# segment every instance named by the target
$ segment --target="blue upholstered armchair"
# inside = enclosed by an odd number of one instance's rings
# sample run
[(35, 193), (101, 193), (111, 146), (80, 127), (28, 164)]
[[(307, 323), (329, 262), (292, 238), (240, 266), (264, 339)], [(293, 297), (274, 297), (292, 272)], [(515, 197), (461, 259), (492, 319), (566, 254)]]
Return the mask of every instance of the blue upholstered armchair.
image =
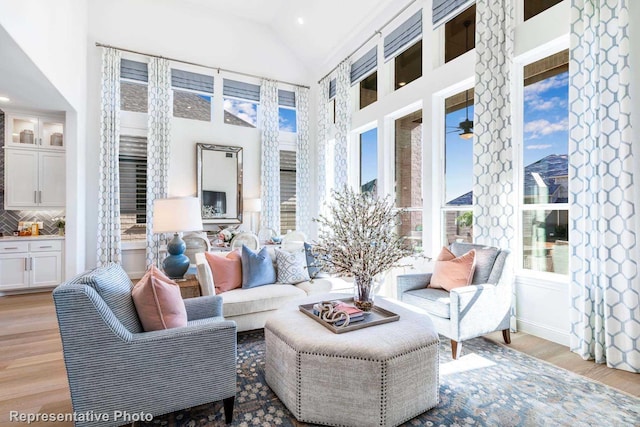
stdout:
[(100, 426), (127, 424), (127, 420), (114, 420), (114, 411), (159, 415), (223, 399), (226, 423), (231, 422), (236, 388), (236, 324), (222, 318), (222, 300), (217, 295), (184, 300), (188, 317), (188, 326), (151, 332), (143, 332), (131, 295), (132, 283), (119, 265), (112, 264), (81, 275), (57, 287), (53, 294), (63, 347), (63, 352), (71, 394), (73, 410), (77, 413), (109, 414), (109, 421), (76, 422), (76, 426)]
[(476, 249), (476, 266), (471, 285), (453, 289), (449, 292), (442, 289), (434, 289), (425, 287), (430, 283), (431, 274), (421, 274), (401, 275), (397, 277), (398, 298), (402, 301), (420, 307), (428, 312), (439, 334), (451, 338), (452, 356), (456, 360), (461, 353), (462, 341), (498, 330), (502, 331), (504, 342), (510, 344), (510, 313), (512, 297), (512, 286), (510, 278), (502, 276), (509, 252), (498, 248), (466, 243), (451, 243), (450, 250), (454, 255), (460, 256), (472, 249)]

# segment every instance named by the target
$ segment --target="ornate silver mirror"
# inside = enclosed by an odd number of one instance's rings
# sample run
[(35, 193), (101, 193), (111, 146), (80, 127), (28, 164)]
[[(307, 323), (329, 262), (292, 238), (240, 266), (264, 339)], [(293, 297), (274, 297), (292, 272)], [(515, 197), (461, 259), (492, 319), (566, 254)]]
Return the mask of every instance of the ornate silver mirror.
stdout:
[(203, 223), (224, 224), (234, 224), (242, 222), (242, 186), (243, 164), (241, 147), (227, 146), (198, 143), (196, 147), (197, 151), (197, 184), (198, 196), (201, 202), (201, 211)]

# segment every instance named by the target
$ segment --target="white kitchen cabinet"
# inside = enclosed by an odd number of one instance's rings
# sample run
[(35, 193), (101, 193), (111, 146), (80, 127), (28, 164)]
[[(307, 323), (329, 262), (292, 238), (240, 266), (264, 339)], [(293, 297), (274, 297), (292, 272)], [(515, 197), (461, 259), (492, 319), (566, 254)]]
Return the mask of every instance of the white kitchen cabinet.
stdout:
[(5, 120), (5, 146), (35, 147), (50, 148), (54, 150), (59, 150), (64, 149), (64, 118), (60, 116), (45, 116), (28, 113), (6, 111)]
[(5, 148), (5, 210), (14, 210), (48, 208), (65, 208), (65, 153), (48, 150), (17, 148)]
[(31, 241), (26, 238), (22, 240), (16, 240), (0, 242), (0, 287), (0, 291), (8, 291), (57, 286), (62, 281), (63, 251), (63, 240), (47, 240), (38, 238)]

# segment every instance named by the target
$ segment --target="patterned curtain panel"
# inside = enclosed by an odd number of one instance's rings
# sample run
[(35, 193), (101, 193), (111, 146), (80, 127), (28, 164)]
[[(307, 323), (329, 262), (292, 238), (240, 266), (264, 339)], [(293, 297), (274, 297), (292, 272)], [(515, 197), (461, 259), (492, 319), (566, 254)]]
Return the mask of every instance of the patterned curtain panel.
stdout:
[(327, 199), (327, 157), (328, 139), (330, 114), (329, 109), (329, 85), (330, 77), (327, 76), (321, 80), (319, 84), (318, 107), (317, 140), (318, 184), (318, 211), (322, 212), (325, 203)]
[(261, 181), (262, 185), (261, 196), (262, 203), (261, 214), (261, 228), (275, 230), (277, 234), (280, 229), (280, 173), (278, 91), (277, 82), (263, 78), (260, 89), (260, 124), (262, 139), (262, 163)]
[(102, 266), (110, 262), (120, 263), (121, 259), (120, 193), (119, 188), (119, 165), (120, 111), (120, 52), (111, 48), (104, 48), (102, 59), (101, 118), (99, 177), (98, 212), (97, 243), (97, 265)]
[[(475, 79), (473, 167), (474, 177), (473, 197), (474, 201), (474, 242), (478, 243), (513, 250), (516, 225), (516, 197), (513, 182), (513, 162), (514, 154), (511, 124), (511, 101), (510, 78), (514, 44), (514, 0), (477, 0), (476, 5), (476, 74)], [(512, 301), (511, 329), (515, 330), (515, 286)], [(502, 280), (513, 281), (513, 268), (505, 268)]]
[(640, 350), (637, 343), (640, 332), (640, 301), (638, 290), (640, 286), (638, 237), (634, 228), (637, 220), (639, 202), (634, 193), (634, 162), (640, 162), (637, 141), (634, 148), (632, 139), (630, 85), (632, 77), (629, 61), (629, 0), (605, 0), (597, 2), (585, 0), (571, 0), (570, 86), (569, 90), (570, 132), (569, 151), (570, 179), (571, 311), (570, 349), (586, 359), (593, 359), (610, 367), (640, 373)]
[(511, 0), (479, 0), (476, 5), (476, 66), (474, 114), (474, 190), (474, 239), (476, 243), (496, 246), (507, 249), (512, 247), (515, 235), (515, 198), (513, 182), (513, 161), (514, 153), (512, 141), (511, 120), (510, 83), (511, 62), (513, 55), (513, 36), (514, 8)]
[(148, 105), (147, 180), (147, 204), (146, 209), (147, 241), (146, 254), (147, 268), (157, 263), (158, 240), (152, 231), (153, 217), (153, 205), (156, 198), (167, 198), (170, 151), (172, 111), (171, 74), (168, 60), (161, 58), (152, 58), (149, 64)]
[(310, 216), (310, 177), (309, 124), (309, 88), (295, 87), (295, 95), (297, 110), (297, 140), (296, 163), (296, 229), (305, 233), (308, 237), (311, 231)]
[(349, 58), (340, 63), (337, 69), (336, 80), (337, 80), (336, 99), (336, 135), (334, 167), (334, 189), (340, 191), (348, 184), (348, 164), (347, 160), (348, 144), (348, 134), (350, 129), (351, 117), (350, 97), (351, 89), (350, 79), (351, 59)]

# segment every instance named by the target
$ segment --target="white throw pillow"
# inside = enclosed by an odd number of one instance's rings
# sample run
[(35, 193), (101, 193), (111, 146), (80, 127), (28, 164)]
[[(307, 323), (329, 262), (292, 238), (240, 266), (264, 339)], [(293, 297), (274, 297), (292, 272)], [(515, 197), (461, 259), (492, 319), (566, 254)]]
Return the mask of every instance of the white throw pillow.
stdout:
[(307, 268), (306, 257), (304, 250), (289, 252), (275, 248), (276, 255), (277, 273), (277, 283), (294, 284), (310, 280)]

